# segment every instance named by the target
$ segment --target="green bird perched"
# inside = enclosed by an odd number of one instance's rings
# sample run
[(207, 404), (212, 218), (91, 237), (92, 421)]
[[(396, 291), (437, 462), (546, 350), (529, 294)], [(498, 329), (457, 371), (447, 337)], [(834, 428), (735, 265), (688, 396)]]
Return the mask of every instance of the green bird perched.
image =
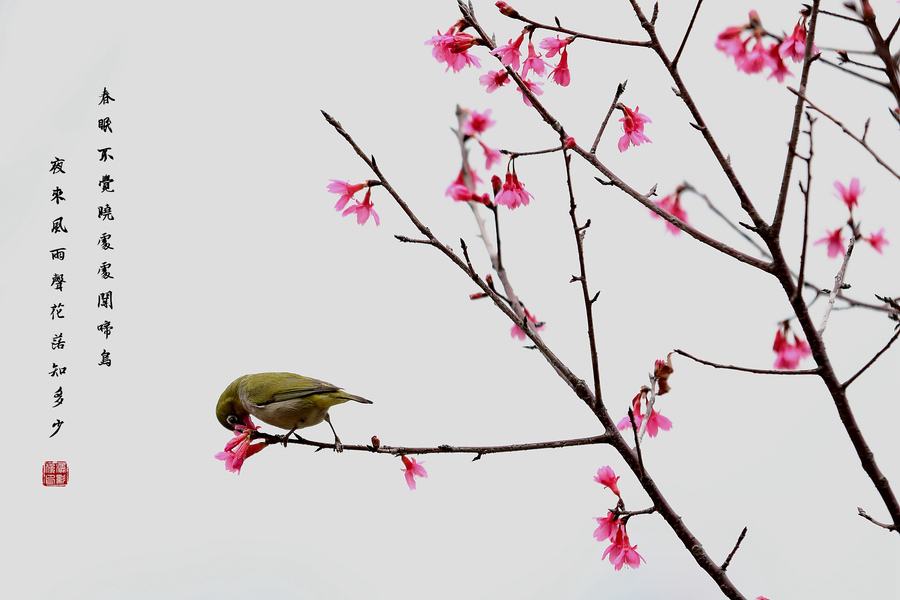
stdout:
[(287, 372), (271, 372), (244, 375), (233, 381), (224, 391), (217, 402), (216, 415), (220, 423), (229, 430), (242, 423), (247, 415), (251, 415), (266, 423), (289, 431), (283, 438), (285, 446), (289, 437), (298, 429), (313, 426), (324, 421), (328, 423), (334, 435), (335, 451), (340, 452), (344, 449), (327, 412), (333, 406), (351, 401), (372, 405), (370, 400), (346, 392), (333, 384)]

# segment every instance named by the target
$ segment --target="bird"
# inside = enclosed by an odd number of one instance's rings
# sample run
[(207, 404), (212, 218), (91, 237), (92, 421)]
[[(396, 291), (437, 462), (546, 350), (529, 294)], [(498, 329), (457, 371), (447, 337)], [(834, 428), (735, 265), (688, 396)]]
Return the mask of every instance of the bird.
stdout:
[(222, 393), (216, 405), (216, 417), (223, 426), (230, 430), (243, 423), (246, 416), (251, 415), (268, 424), (289, 431), (281, 439), (286, 447), (288, 438), (298, 429), (314, 426), (324, 421), (328, 423), (334, 436), (334, 450), (342, 453), (343, 445), (335, 430), (328, 412), (331, 407), (350, 401), (366, 404), (374, 404), (371, 400), (347, 392), (334, 384), (288, 372), (265, 372), (244, 375), (232, 381)]

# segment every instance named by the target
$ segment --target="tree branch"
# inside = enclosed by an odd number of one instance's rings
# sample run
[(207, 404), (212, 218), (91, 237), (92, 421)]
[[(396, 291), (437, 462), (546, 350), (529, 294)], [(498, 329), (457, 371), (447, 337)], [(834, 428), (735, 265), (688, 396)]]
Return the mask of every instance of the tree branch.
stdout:
[(627, 84), (627, 80), (618, 84), (613, 99), (591, 146), (590, 151), (591, 154), (596, 154), (596, 152), (602, 136), (613, 112), (621, 96), (625, 91)]
[[(865, 139), (865, 134), (861, 137), (857, 136), (848, 129), (846, 125), (809, 100), (809, 98), (803, 95), (799, 91), (787, 86), (788, 91), (803, 99), (810, 108), (814, 110), (839, 127), (842, 131), (866, 150), (875, 160), (880, 165), (896, 178), (900, 180), (900, 175), (879, 156), (871, 147)], [(868, 132), (868, 121), (864, 131)]]
[[(520, 452), (526, 451), (579, 446), (603, 444), (608, 444), (610, 439), (607, 434), (596, 436), (539, 442), (484, 446), (459, 446), (444, 444), (428, 447), (395, 446), (381, 445), (377, 447), (372, 445), (344, 444), (342, 450), (351, 451), (360, 451), (381, 454), (388, 454), (396, 456), (444, 453), (455, 453), (474, 454), (478, 457), (489, 454)], [(254, 431), (251, 437), (255, 439), (262, 439), (269, 444), (280, 444), (285, 443), (313, 447), (318, 451), (324, 449), (334, 449), (335, 444), (309, 440), (296, 435), (285, 440), (283, 436)]]
[(698, 363), (713, 367), (719, 369), (731, 370), (756, 374), (781, 375), (816, 375), (820, 373), (820, 368), (793, 370), (759, 369), (718, 363), (699, 358), (680, 349), (674, 349), (673, 352), (686, 357)]
[(841, 387), (845, 389), (850, 385), (861, 375), (875, 363), (893, 344), (900, 336), (900, 327), (897, 330), (884, 347), (880, 350), (861, 368), (852, 376), (848, 380), (843, 383)]
[(685, 47), (693, 27), (703, 1), (704, 0), (698, 0), (688, 26), (673, 60), (672, 63), (673, 68), (677, 68), (678, 63)]
[(738, 550), (749, 529), (745, 525), (737, 540), (735, 545), (731, 551), (727, 556), (721, 567), (723, 571), (727, 570), (728, 566), (730, 565), (731, 561)]

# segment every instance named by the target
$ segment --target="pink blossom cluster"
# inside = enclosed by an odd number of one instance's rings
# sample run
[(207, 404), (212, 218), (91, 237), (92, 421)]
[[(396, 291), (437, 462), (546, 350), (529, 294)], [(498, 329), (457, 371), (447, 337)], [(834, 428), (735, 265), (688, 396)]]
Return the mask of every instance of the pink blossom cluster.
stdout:
[(626, 530), (628, 517), (623, 515), (624, 510), (618, 483), (619, 478), (610, 466), (604, 466), (597, 470), (594, 480), (614, 493), (619, 499), (615, 510), (608, 510), (606, 517), (596, 517), (597, 527), (592, 534), (598, 542), (610, 542), (601, 557), (602, 561), (608, 558), (617, 571), (626, 566), (637, 569), (644, 559), (637, 551), (637, 546), (631, 544)]
[(885, 236), (883, 227), (864, 237), (859, 231), (859, 227), (854, 214), (854, 210), (859, 204), (859, 198), (863, 191), (858, 178), (854, 177), (846, 187), (841, 181), (835, 181), (834, 186), (838, 196), (844, 203), (848, 210), (848, 218), (846, 223), (832, 230), (826, 230), (826, 235), (815, 241), (815, 245), (826, 244), (828, 258), (834, 258), (845, 255), (846, 249), (843, 236), (845, 226), (856, 239), (863, 239), (875, 250), (882, 255), (884, 246), (890, 243)]
[(468, 66), (478, 68), (482, 65), (476, 56), (469, 54), (469, 50), (474, 46), (479, 44), (478, 40), (471, 35), (462, 31), (465, 25), (464, 21), (460, 20), (452, 25), (446, 32), (442, 34), (439, 29), (436, 35), (425, 42), (426, 45), (432, 45), (432, 56), (440, 63), (446, 64), (446, 69), (458, 72)]
[[(642, 407), (646, 405), (647, 395), (650, 388), (643, 387), (632, 400), (632, 408), (636, 429), (640, 429), (645, 418), (647, 418), (646, 429), (647, 434), (652, 438), (657, 436), (660, 431), (668, 431), (672, 428), (672, 424), (671, 420), (661, 414), (655, 407), (651, 409), (648, 418)], [(626, 414), (617, 424), (618, 430), (631, 430), (632, 428), (630, 416)]]
[[(681, 193), (684, 187), (680, 187), (673, 192), (656, 202), (658, 207), (667, 213), (675, 217), (684, 223), (688, 223), (688, 214), (681, 204)], [(682, 232), (677, 226), (666, 220), (666, 228), (672, 235), (678, 235)], [(655, 212), (650, 211), (651, 216), (657, 219), (661, 219), (660, 215)]]
[[(786, 60), (800, 62), (804, 60), (807, 35), (805, 15), (800, 18), (791, 33), (767, 46), (763, 39), (768, 35), (762, 26), (758, 13), (750, 10), (748, 23), (728, 27), (718, 34), (715, 44), (716, 48), (734, 60), (738, 70), (748, 74), (760, 73), (766, 69), (770, 70), (769, 79), (775, 78), (780, 84), (787, 77), (793, 76), (786, 64)], [(819, 52), (815, 45), (812, 49), (813, 55)]]
[[(334, 208), (345, 216), (355, 213), (358, 225), (364, 225), (371, 217), (377, 226), (380, 225), (380, 219), (371, 199), (372, 182), (366, 182), (355, 184), (340, 180), (331, 180), (327, 187), (327, 191), (340, 195)], [(355, 194), (363, 189), (367, 189), (362, 202), (355, 198)], [(351, 199), (355, 203), (347, 206)]]
[(252, 432), (258, 429), (247, 414), (243, 420), (243, 424), (239, 424), (234, 427), (234, 436), (226, 445), (223, 450), (215, 455), (216, 459), (225, 461), (225, 470), (239, 474), (244, 461), (266, 447), (266, 442), (250, 443)]
[(797, 368), (801, 360), (810, 356), (811, 352), (810, 348), (807, 342), (799, 337), (792, 331), (788, 322), (784, 322), (776, 332), (775, 338), (773, 344), (773, 350), (776, 354), (776, 359), (773, 368), (787, 370), (793, 370)]

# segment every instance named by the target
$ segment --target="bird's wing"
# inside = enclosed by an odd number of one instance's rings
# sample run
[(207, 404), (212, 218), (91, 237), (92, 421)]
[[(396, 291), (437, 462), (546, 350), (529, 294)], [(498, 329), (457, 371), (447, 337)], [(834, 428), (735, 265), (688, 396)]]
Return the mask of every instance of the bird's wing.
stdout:
[(245, 376), (239, 387), (239, 396), (242, 402), (247, 401), (258, 406), (263, 406), (275, 403), (298, 399), (318, 394), (332, 393), (341, 389), (336, 386), (327, 382), (290, 373), (262, 373)]

